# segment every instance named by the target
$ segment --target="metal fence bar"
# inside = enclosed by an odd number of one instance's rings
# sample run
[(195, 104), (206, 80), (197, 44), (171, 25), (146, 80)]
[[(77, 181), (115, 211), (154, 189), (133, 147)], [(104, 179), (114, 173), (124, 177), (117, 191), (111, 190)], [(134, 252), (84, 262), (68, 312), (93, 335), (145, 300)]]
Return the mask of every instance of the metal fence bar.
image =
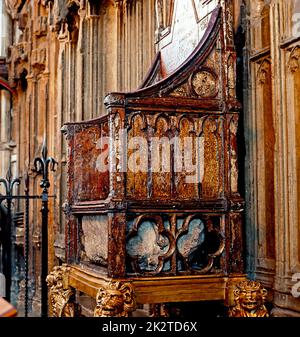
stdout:
[(11, 163), (9, 163), (8, 171), (5, 179), (0, 179), (0, 184), (3, 184), (5, 188), (7, 199), (6, 197), (7, 203), (7, 220), (3, 227), (4, 231), (3, 254), (4, 255), (3, 268), (4, 275), (6, 276), (6, 298), (8, 302), (10, 302), (12, 271), (12, 261), (14, 262), (15, 251), (14, 250), (14, 226), (12, 221), (11, 210), (12, 205), (13, 193), (14, 186), (20, 184), (20, 179), (18, 178), (13, 179), (12, 174), (11, 167)]
[(6, 220), (4, 224), (2, 224), (3, 238), (3, 273), (5, 275), (6, 281), (6, 293), (5, 297), (8, 302), (10, 302), (10, 297), (11, 279), (12, 275), (11, 274), (11, 253), (10, 255), (11, 249), (11, 234), (9, 222), (9, 212), (8, 210), (10, 206), (9, 202), (7, 205), (7, 209)]
[(42, 243), (41, 266), (42, 264), (41, 277), (42, 284), (41, 305), (42, 308), (41, 313), (42, 317), (48, 317), (48, 289), (46, 279), (48, 272), (48, 214), (49, 210), (48, 205), (49, 198), (54, 198), (57, 196), (48, 194), (50, 185), (49, 178), (49, 172), (54, 171), (57, 163), (52, 157), (47, 157), (47, 149), (45, 139), (42, 149), (42, 156), (34, 158), (34, 163), (35, 173), (43, 175), (40, 184), (43, 190), (41, 195), (29, 195), (29, 176), (26, 172), (25, 179), (25, 191), (24, 195), (13, 195), (13, 189), (16, 184), (20, 185), (20, 179), (12, 179), (11, 164), (5, 179), (0, 179), (0, 184), (3, 184), (5, 189), (5, 195), (0, 195), (0, 205), (6, 200), (7, 215), (5, 223), (0, 224), (2, 233), (3, 261), (3, 272), (6, 278), (6, 297), (7, 301), (11, 301), (11, 290), (12, 276), (15, 266), (15, 228), (12, 217), (12, 210), (13, 200), (25, 200), (24, 249), (24, 263), (25, 283), (24, 306), (25, 317), (28, 317), (29, 307), (28, 309), (29, 293), (29, 259), (30, 245), (29, 222), (30, 200), (41, 199), (42, 203), (41, 214), (42, 212)]
[(14, 260), (14, 256), (13, 233), (13, 228), (12, 230), (13, 224), (11, 210), (12, 202), (9, 198), (9, 200), (7, 200), (7, 213), (6, 234), (6, 239), (7, 245), (6, 249), (7, 267), (7, 271), (6, 292), (6, 297), (8, 302), (12, 301), (11, 300), (11, 290), (12, 276), (13, 272), (12, 263)]
[[(38, 195), (39, 196), (30, 196), (26, 197), (28, 196), (18, 195), (10, 196), (0, 195), (0, 202), (4, 201), (5, 200), (22, 200), (27, 198), (30, 199), (42, 199), (42, 196)], [(48, 198), (56, 198), (56, 196), (48, 196)]]
[(30, 202), (29, 195), (29, 178), (28, 171), (25, 176), (25, 226), (24, 251), (24, 263), (25, 281), (24, 308), (24, 313), (25, 317), (28, 317), (28, 292), (29, 270), (29, 200)]
[(45, 137), (42, 149), (42, 156), (34, 158), (34, 168), (37, 173), (42, 175), (42, 177), (40, 185), (42, 189), (42, 207), (41, 211), (42, 215), (42, 262), (41, 260), (42, 268), (41, 274), (42, 290), (42, 294), (41, 313), (42, 317), (48, 317), (48, 288), (46, 280), (48, 273), (48, 211), (49, 213), (48, 204), (49, 197), (48, 195), (48, 191), (50, 187), (49, 176), (49, 170), (54, 172), (57, 163), (52, 157), (48, 157), (46, 141)]

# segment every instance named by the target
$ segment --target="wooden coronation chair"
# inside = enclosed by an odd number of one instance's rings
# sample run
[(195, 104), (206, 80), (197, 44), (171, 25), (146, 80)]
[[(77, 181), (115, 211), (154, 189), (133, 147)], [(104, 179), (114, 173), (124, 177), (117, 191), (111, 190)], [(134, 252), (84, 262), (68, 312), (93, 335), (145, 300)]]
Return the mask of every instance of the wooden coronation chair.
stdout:
[[(192, 54), (177, 70), (167, 77), (160, 80), (160, 60), (158, 56), (142, 87), (138, 91), (127, 93), (110, 93), (105, 99), (106, 115), (93, 120), (66, 124), (63, 129), (68, 143), (68, 196), (65, 209), (66, 217), (65, 241), (66, 245), (66, 264), (54, 268), (47, 278), (50, 298), (50, 312), (52, 316), (80, 316), (80, 306), (76, 300), (76, 294), (83, 293), (97, 300), (93, 316), (129, 316), (138, 304), (153, 304), (204, 301), (223, 301), (226, 306), (234, 306), (234, 286), (245, 280), (243, 260), (243, 220), (244, 203), (238, 191), (237, 133), (241, 104), (237, 101), (235, 93), (236, 78), (235, 69), (236, 55), (234, 50), (232, 29), (226, 20), (227, 10), (219, 6), (213, 11), (205, 34)], [(159, 156), (166, 169), (153, 169), (154, 156)], [(185, 150), (185, 138), (192, 147), (192, 151)], [(194, 163), (194, 171), (187, 167), (188, 162)], [(161, 145), (168, 139), (170, 146)]]

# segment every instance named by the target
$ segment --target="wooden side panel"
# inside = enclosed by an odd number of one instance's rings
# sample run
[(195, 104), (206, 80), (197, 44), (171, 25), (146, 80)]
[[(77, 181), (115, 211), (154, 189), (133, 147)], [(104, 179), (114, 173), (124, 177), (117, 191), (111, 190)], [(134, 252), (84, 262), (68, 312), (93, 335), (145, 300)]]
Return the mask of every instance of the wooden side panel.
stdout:
[(85, 123), (68, 127), (73, 130), (72, 142), (69, 143), (69, 154), (72, 167), (72, 176), (68, 179), (73, 181), (69, 182), (69, 183), (72, 188), (72, 198), (75, 203), (86, 201), (102, 200), (107, 198), (109, 191), (109, 173), (108, 169), (105, 169), (106, 158), (108, 153), (108, 127), (108, 123), (102, 123), (91, 125)]
[(78, 220), (75, 216), (71, 214), (70, 209), (66, 209), (66, 216), (65, 237), (66, 252), (65, 250), (66, 257), (66, 262), (68, 263), (72, 263), (77, 262), (78, 254)]

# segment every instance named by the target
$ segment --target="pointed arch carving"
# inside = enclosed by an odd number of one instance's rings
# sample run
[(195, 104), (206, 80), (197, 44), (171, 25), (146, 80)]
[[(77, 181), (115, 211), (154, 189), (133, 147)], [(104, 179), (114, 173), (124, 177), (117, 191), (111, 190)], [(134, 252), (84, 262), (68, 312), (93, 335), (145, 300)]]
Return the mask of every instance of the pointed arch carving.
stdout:
[(268, 78), (268, 76), (271, 76), (271, 62), (270, 58), (266, 58), (261, 61), (257, 74), (257, 79), (259, 84), (265, 84)]
[(299, 63), (300, 57), (300, 46), (295, 46), (291, 51), (288, 61), (288, 67), (292, 73), (293, 73), (297, 72), (300, 68), (300, 61)]

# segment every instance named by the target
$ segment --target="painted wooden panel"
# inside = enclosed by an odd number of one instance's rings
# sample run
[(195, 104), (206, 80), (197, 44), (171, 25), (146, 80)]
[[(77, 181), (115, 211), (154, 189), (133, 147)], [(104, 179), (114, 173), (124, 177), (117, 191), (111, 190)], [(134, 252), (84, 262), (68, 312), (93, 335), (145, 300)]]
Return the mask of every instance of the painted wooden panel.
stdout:
[(107, 266), (108, 250), (108, 217), (105, 215), (98, 216), (83, 216), (81, 222), (81, 235), (80, 240), (82, 245), (80, 255), (80, 261), (86, 261), (96, 265)]
[(101, 124), (99, 125), (95, 125), (79, 128), (75, 133), (73, 142), (70, 151), (74, 152), (73, 163), (73, 181), (74, 187), (73, 196), (75, 201), (80, 202), (91, 200), (102, 200), (107, 198), (109, 189), (108, 187), (109, 181), (109, 174), (107, 170), (102, 171), (102, 167), (99, 166), (101, 162), (101, 154), (107, 150), (109, 144), (103, 144), (104, 140), (108, 133), (108, 128), (107, 124)]

